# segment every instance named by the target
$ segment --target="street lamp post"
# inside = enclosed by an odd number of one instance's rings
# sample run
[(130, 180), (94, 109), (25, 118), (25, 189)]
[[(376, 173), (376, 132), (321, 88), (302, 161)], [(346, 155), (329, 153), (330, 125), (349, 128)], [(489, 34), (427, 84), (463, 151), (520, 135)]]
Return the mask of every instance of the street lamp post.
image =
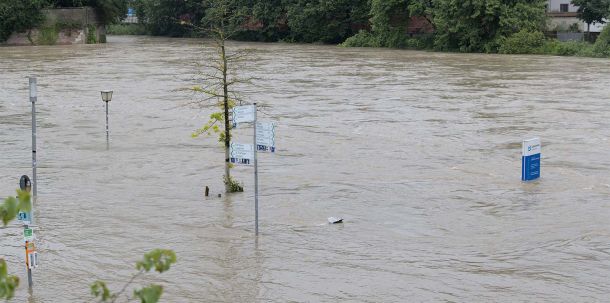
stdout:
[(102, 101), (105, 102), (106, 108), (106, 128), (107, 148), (109, 148), (109, 132), (108, 113), (108, 103), (111, 101), (112, 97), (113, 91), (101, 91), (101, 93)]

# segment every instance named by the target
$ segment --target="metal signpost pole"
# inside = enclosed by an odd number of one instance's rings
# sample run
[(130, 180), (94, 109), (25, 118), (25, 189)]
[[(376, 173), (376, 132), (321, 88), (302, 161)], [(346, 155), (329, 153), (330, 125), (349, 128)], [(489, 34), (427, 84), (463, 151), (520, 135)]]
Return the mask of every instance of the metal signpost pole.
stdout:
[[(37, 171), (36, 148), (36, 111), (35, 106), (37, 99), (36, 77), (29, 77), (29, 84), (30, 100), (32, 104), (32, 158), (33, 180), (33, 192), (32, 203), (30, 212), (31, 216), (30, 220), (30, 224), (34, 226), (34, 205), (36, 204), (37, 196)], [(27, 268), (28, 276), (28, 283), (30, 290), (33, 286), (32, 275), (32, 271), (29, 265)], [(26, 240), (26, 260), (27, 258), (27, 247), (28, 243)], [(24, 229), (30, 228), (25, 224)], [(30, 259), (29, 262), (33, 262)]]
[(257, 143), (257, 104), (255, 103), (253, 104), (254, 110), (254, 122), (253, 120), (254, 128), (253, 126), (254, 132), (253, 144), (254, 152), (254, 172), (255, 192), (255, 232), (258, 237), (258, 229), (259, 231), (258, 224), (258, 174), (257, 151), (258, 148)]

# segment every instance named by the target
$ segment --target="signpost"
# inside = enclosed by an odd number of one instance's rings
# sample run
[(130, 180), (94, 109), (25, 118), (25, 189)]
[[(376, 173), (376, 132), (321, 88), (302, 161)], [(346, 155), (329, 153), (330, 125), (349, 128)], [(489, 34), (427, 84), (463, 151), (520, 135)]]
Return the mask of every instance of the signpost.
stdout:
[(541, 144), (539, 138), (535, 138), (531, 139), (525, 140), (524, 139), (522, 147), (522, 181), (532, 181), (540, 178), (540, 174), (541, 166), (540, 168), (541, 156)]
[(237, 128), (240, 123), (247, 123), (255, 121), (255, 105), (250, 105), (248, 106), (242, 106), (234, 107), (232, 110), (232, 124), (233, 128)]
[(232, 124), (235, 129), (240, 123), (253, 123), (253, 145), (245, 144), (231, 143), (230, 154), (230, 163), (250, 165), (253, 161), (254, 168), (255, 206), (255, 232), (258, 236), (258, 219), (259, 215), (258, 208), (258, 171), (257, 152), (260, 151), (275, 153), (275, 133), (276, 123), (272, 122), (257, 122), (257, 106), (255, 102), (252, 106), (241, 106), (232, 108)]
[(248, 165), (252, 164), (254, 157), (254, 150), (252, 145), (246, 144), (235, 143), (231, 143), (230, 150), (230, 161), (231, 163)]
[(257, 151), (268, 152), (275, 153), (275, 129), (277, 124), (274, 122), (256, 122), (256, 141)]
[(34, 238), (33, 230), (31, 228), (27, 227), (25, 228), (24, 229), (24, 241), (27, 242), (31, 242)]
[(31, 225), (31, 212), (19, 211), (18, 216), (17, 215), (18, 221), (19, 221), (24, 225), (29, 226), (27, 225)]
[[(32, 162), (33, 178), (31, 186), (33, 189), (31, 208), (29, 216), (29, 221), (27, 214), (22, 216), (25, 219), (24, 224), (24, 237), (26, 233), (29, 228), (29, 226), (34, 224), (33, 214), (37, 199), (37, 159), (36, 155), (37, 147), (36, 140), (37, 134), (36, 113), (37, 91), (37, 82), (36, 77), (29, 77), (29, 95), (32, 106)], [(28, 285), (31, 290), (33, 286), (32, 273), (32, 268), (37, 266), (37, 255), (34, 248), (32, 250), (28, 250), (28, 242), (26, 239), (26, 263), (28, 278)], [(29, 179), (25, 175), (26, 181), (23, 177), (20, 181), (20, 186), (23, 184), (25, 188), (21, 190), (30, 190), (28, 184)], [(33, 241), (30, 246), (34, 247), (34, 246)], [(36, 261), (34, 264), (32, 260)], [(32, 236), (33, 238), (33, 231)]]

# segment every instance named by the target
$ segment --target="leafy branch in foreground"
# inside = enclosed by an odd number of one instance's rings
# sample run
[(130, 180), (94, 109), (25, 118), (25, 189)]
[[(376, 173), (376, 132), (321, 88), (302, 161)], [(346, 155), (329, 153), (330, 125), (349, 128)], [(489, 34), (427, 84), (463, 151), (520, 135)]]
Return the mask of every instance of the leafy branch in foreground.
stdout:
[[(17, 190), (17, 198), (11, 196), (11, 197), (6, 198), (2, 204), (0, 204), (0, 215), (3, 225), (5, 226), (16, 217), (19, 211), (31, 211), (31, 206), (30, 195), (28, 191)], [(0, 299), (4, 299), (8, 300), (13, 298), (15, 291), (19, 284), (19, 278), (16, 276), (8, 275), (8, 267), (4, 259), (0, 257)]]
[[(92, 283), (90, 287), (92, 295), (101, 302), (116, 302), (131, 284), (139, 277), (143, 274), (152, 270), (162, 273), (170, 269), (171, 265), (177, 261), (175, 253), (171, 250), (159, 249), (155, 249), (150, 252), (145, 254), (143, 260), (137, 262), (136, 265), (138, 272), (133, 275), (127, 283), (123, 286), (119, 292), (113, 293), (109, 290), (105, 282), (99, 280)], [(153, 284), (133, 291), (134, 299), (139, 298), (141, 303), (154, 303), (158, 302), (163, 292), (163, 287), (160, 285)], [(125, 301), (129, 301), (131, 298), (127, 297)]]

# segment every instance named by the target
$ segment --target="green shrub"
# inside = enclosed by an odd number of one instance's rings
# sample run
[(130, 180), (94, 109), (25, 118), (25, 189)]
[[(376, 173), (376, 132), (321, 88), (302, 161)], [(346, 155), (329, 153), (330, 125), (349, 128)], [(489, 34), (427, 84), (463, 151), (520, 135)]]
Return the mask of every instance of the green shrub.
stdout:
[(97, 42), (97, 30), (95, 26), (90, 24), (87, 27), (87, 34), (86, 43), (89, 44), (96, 44)]
[(380, 39), (368, 31), (361, 30), (355, 35), (345, 40), (341, 45), (345, 47), (380, 47), (382, 46), (379, 40)]
[(538, 50), (543, 46), (545, 41), (545, 37), (543, 33), (538, 31), (534, 31), (522, 30), (506, 38), (500, 40), (498, 52), (505, 54), (533, 54), (538, 53)]
[(57, 42), (59, 35), (59, 31), (57, 27), (55, 26), (51, 26), (49, 27), (43, 27), (39, 29), (39, 35), (37, 40), (37, 44), (42, 45), (55, 45)]
[(598, 37), (593, 47), (593, 52), (599, 56), (607, 57), (610, 56), (610, 26), (606, 26), (602, 31)]
[(224, 178), (225, 185), (226, 183), (228, 186), (228, 191), (229, 193), (242, 192), (244, 191), (243, 186), (243, 184), (242, 184), (233, 178), (232, 177), (226, 178), (226, 175)]
[(114, 24), (108, 25), (107, 30), (107, 34), (112, 35), (144, 35), (148, 34), (148, 32), (144, 24), (138, 24), (134, 23), (132, 24)]
[(0, 0), (0, 42), (6, 41), (13, 32), (22, 32), (35, 27), (43, 22), (44, 16), (41, 9), (48, 3), (44, 0), (30, 0), (26, 1), (22, 0)]
[(561, 42), (557, 40), (547, 40), (541, 48), (540, 47), (539, 53), (546, 54), (562, 56), (575, 56), (585, 48), (588, 47), (587, 43), (580, 42), (574, 41)]

